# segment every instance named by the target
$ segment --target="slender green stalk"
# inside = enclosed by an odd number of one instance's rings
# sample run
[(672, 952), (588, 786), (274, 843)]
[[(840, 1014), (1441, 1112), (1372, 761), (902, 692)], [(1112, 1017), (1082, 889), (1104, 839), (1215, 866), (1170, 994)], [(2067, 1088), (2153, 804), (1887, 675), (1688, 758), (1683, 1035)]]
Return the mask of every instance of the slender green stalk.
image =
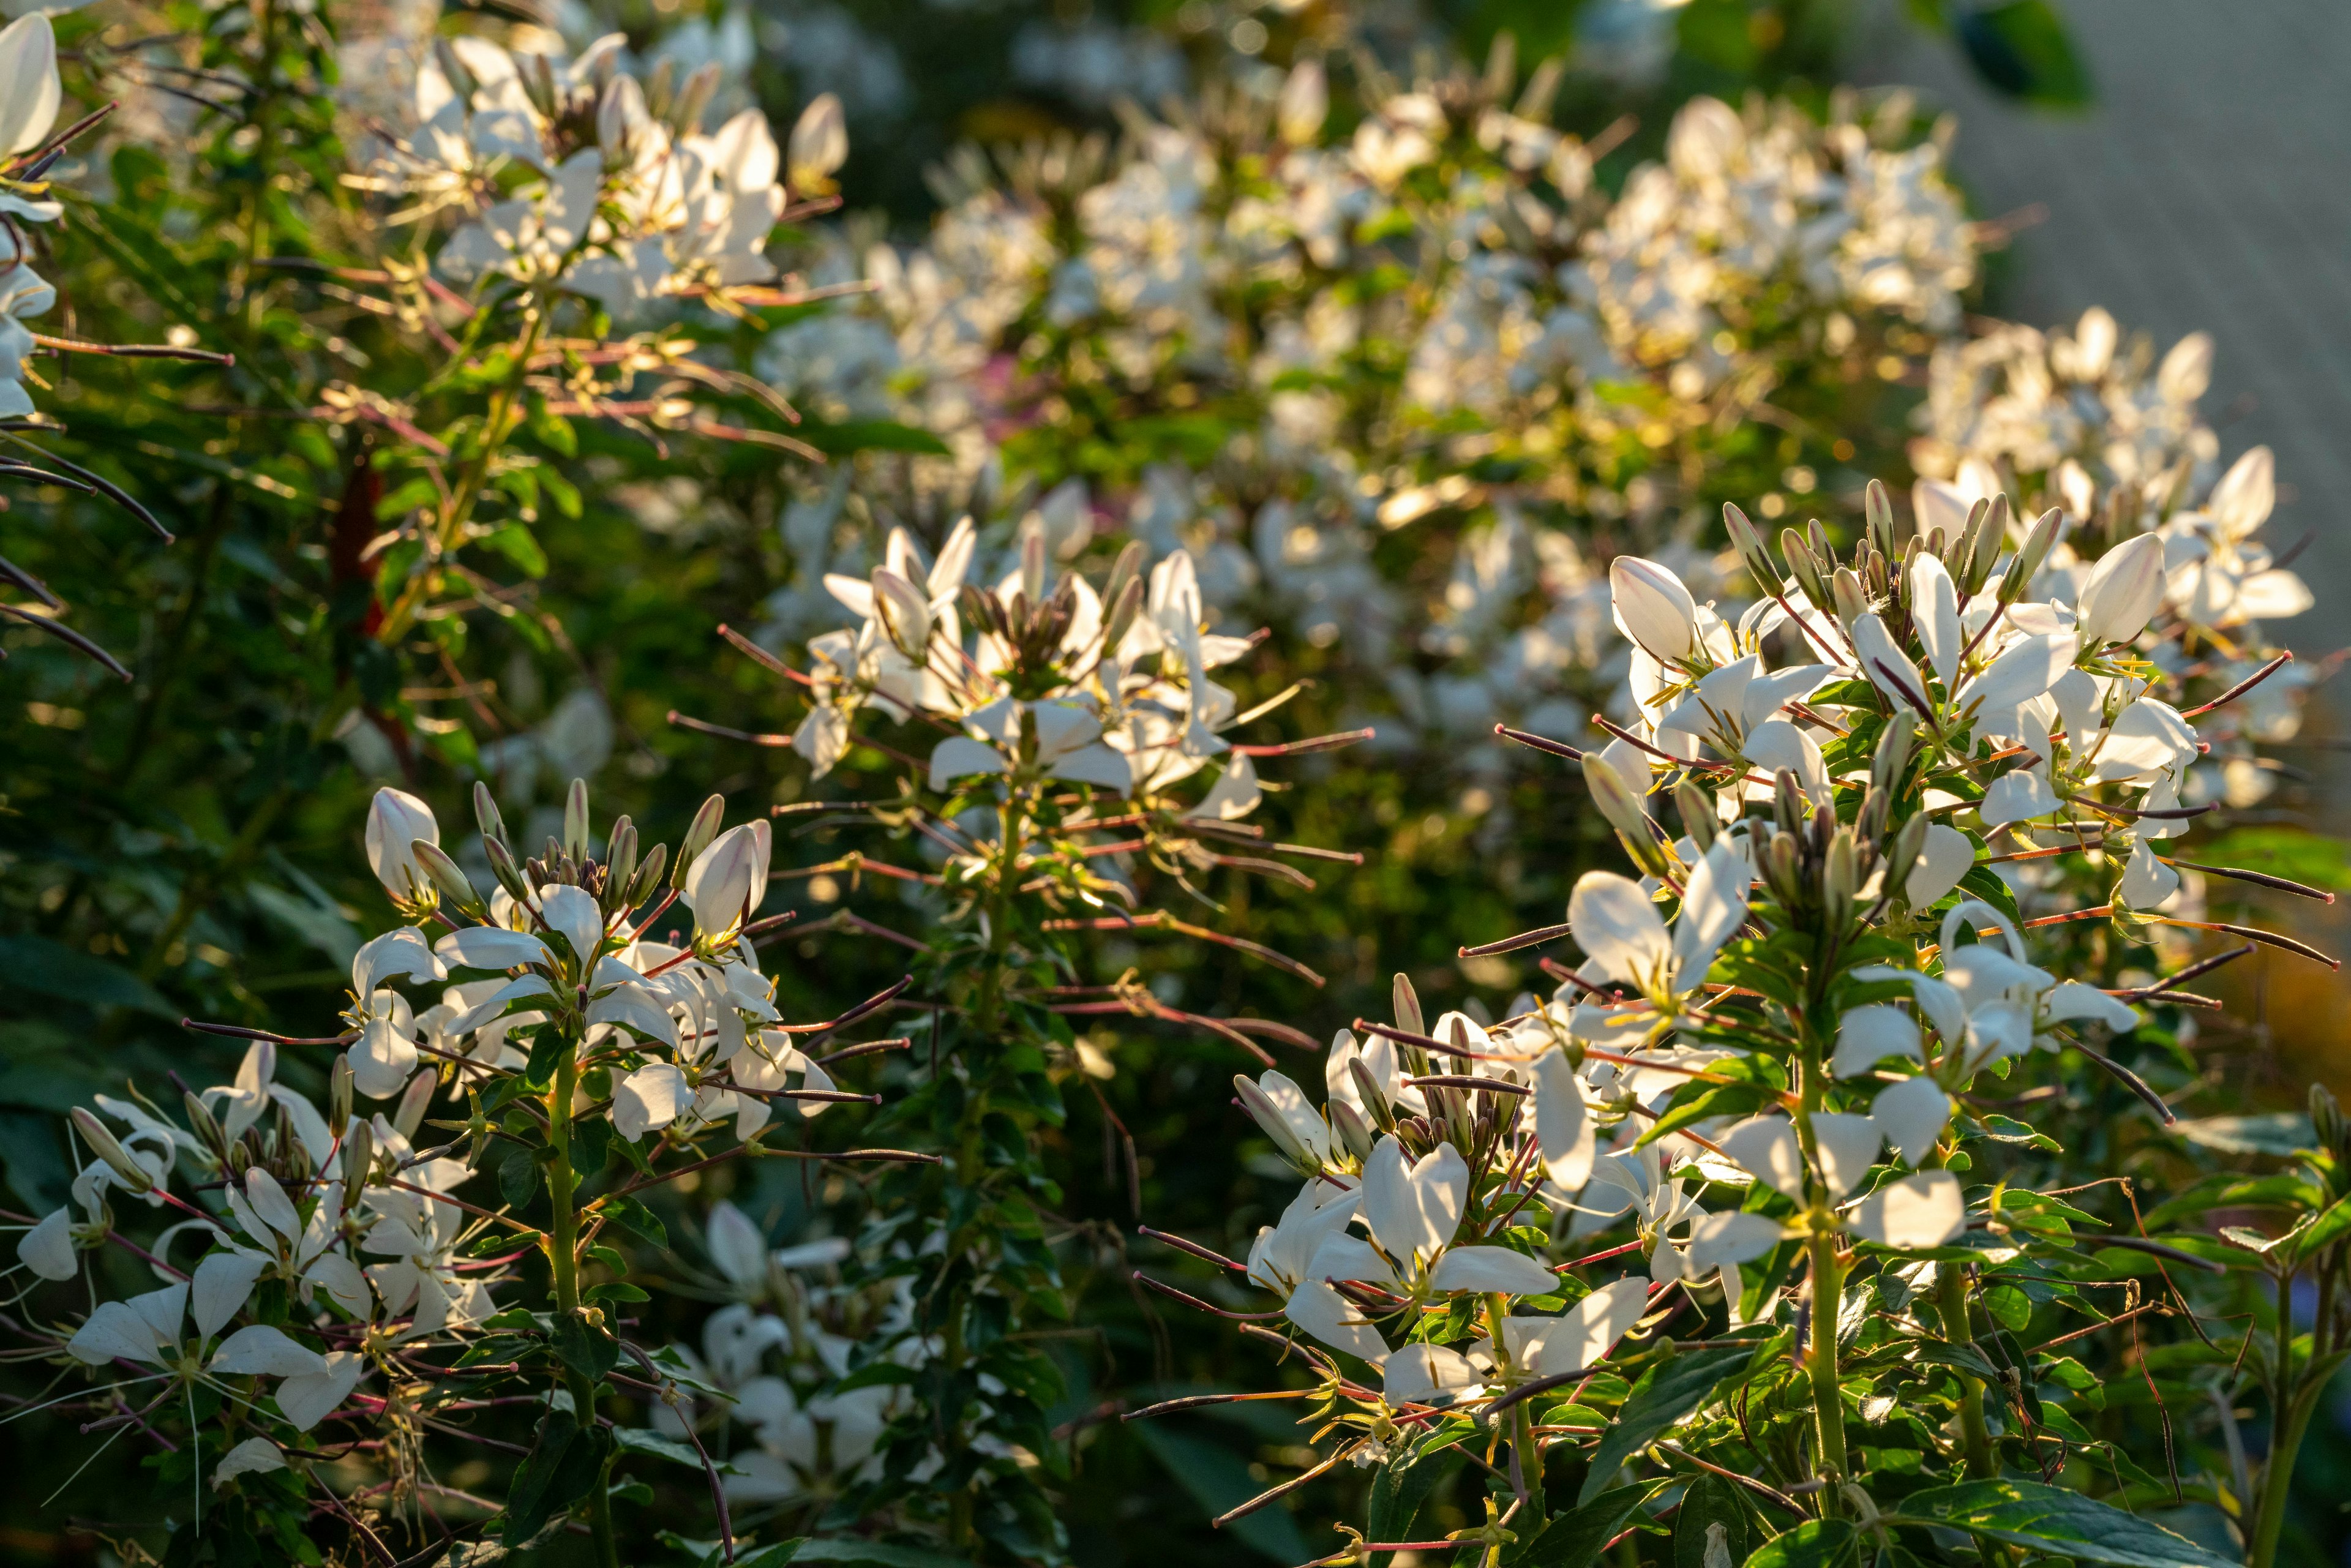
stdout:
[[(1808, 1246), (1812, 1299), (1806, 1361), (1814, 1406), (1818, 1469), (1822, 1475), (1841, 1481), (1849, 1474), (1837, 1365), (1837, 1339), (1844, 1268), (1839, 1258), (1834, 1218), (1825, 1189), (1814, 1193), (1807, 1217), (1812, 1234)], [(1802, 1030), (1799, 1105), (1794, 1117), (1801, 1146), (1812, 1169), (1820, 1167), (1812, 1118), (1822, 1111), (1826, 1079), (1822, 1045), (1810, 1027)]]
[[(1964, 1372), (1959, 1375), (1963, 1390), (1959, 1407), (1967, 1474), (1971, 1479), (1986, 1479), (1997, 1474), (1985, 1414), (1986, 1384), (1980, 1379)], [(1966, 1346), (1973, 1343), (1965, 1274), (1961, 1265), (1946, 1262), (1938, 1264), (1938, 1304), (1946, 1339), (1954, 1345)]]
[[(550, 1144), (555, 1153), (548, 1176), (552, 1218), (548, 1241), (558, 1313), (568, 1318), (579, 1313), (577, 1176), (570, 1163), (570, 1110), (576, 1096), (578, 1075), (576, 1044), (561, 1055), (548, 1103)], [(617, 1544), (610, 1509), (610, 1456), (589, 1495), (589, 1521), (598, 1562), (605, 1568), (619, 1568)], [(575, 1368), (566, 1368), (565, 1380), (582, 1431), (592, 1430), (597, 1401), (595, 1383)]]

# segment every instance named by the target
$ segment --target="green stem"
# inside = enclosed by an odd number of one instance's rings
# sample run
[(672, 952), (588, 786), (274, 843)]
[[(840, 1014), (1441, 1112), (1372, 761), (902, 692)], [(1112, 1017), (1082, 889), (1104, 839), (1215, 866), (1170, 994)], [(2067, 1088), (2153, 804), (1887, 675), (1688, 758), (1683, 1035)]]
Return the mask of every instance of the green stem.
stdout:
[[(555, 1156), (549, 1166), (548, 1178), (552, 1215), (549, 1245), (557, 1309), (559, 1316), (573, 1317), (580, 1313), (578, 1214), (575, 1200), (579, 1182), (570, 1162), (570, 1113), (577, 1092), (578, 1068), (576, 1046), (560, 1056), (548, 1104), (550, 1142)], [(620, 1568), (611, 1511), (608, 1457), (588, 1500), (590, 1526), (598, 1561), (605, 1568)], [(576, 1368), (567, 1367), (563, 1377), (582, 1431), (592, 1429), (598, 1395), (595, 1383)]]
[[(1808, 1217), (1812, 1233), (1809, 1247), (1812, 1301), (1806, 1362), (1815, 1412), (1817, 1467), (1821, 1475), (1841, 1482), (1849, 1473), (1838, 1375), (1837, 1342), (1844, 1266), (1839, 1260), (1834, 1220), (1825, 1190), (1814, 1194)], [(1801, 1041), (1801, 1094), (1795, 1118), (1801, 1147), (1813, 1169), (1820, 1168), (1812, 1118), (1822, 1112), (1825, 1082), (1821, 1044), (1808, 1027)]]
[[(1967, 1475), (1971, 1479), (1987, 1479), (1997, 1474), (1984, 1409), (1986, 1385), (1981, 1379), (1963, 1372), (1960, 1375), (1963, 1390), (1959, 1409)], [(1972, 1345), (1973, 1338), (1963, 1265), (1948, 1262), (1938, 1263), (1938, 1302), (1946, 1339), (1954, 1345)]]
[(551, 308), (551, 301), (542, 298), (533, 300), (523, 338), (508, 374), (494, 392), (481, 431), (479, 450), (467, 464), (434, 529), (434, 549), (403, 586), (399, 597), (388, 610), (377, 639), (388, 644), (405, 632), (415, 620), (430, 582), (432, 559), (452, 554), (462, 541), (464, 530), (486, 484), (489, 468), (507, 436), (531, 360), (541, 340)]

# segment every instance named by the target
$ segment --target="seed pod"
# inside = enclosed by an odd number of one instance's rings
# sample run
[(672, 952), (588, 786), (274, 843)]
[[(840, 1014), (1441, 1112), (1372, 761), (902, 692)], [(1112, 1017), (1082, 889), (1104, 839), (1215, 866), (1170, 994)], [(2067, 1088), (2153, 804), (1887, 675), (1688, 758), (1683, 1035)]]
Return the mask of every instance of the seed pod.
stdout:
[(574, 779), (567, 793), (564, 818), (563, 852), (574, 863), (585, 861), (589, 851), (590, 831), (590, 801), (588, 786), (584, 779)]
[(1426, 1034), (1426, 1029), (1421, 1007), (1413, 984), (1405, 974), (1399, 972), (1395, 975), (1392, 988), (1392, 1006), (1398, 1029), (1416, 1034)]
[(134, 1194), (143, 1195), (153, 1188), (152, 1175), (131, 1155), (116, 1137), (94, 1113), (83, 1107), (76, 1106), (68, 1113), (72, 1124), (95, 1155), (120, 1176)]
[(506, 831), (501, 814), (486, 784), (476, 779), (473, 793), (473, 801), (480, 831), (485, 839), (505, 842)]
[(724, 796), (713, 794), (698, 810), (681, 843), (672, 880), (673, 887), (682, 890), (688, 869), (716, 838), (724, 818), (725, 805)]
[(1712, 798), (1687, 778), (1675, 788), (1675, 801), (1687, 832), (1699, 853), (1703, 854), (1712, 847), (1720, 828)]
[(1894, 515), (1889, 494), (1882, 480), (1872, 478), (1865, 490), (1865, 512), (1866, 535), (1871, 545), (1883, 556), (1891, 559), (1896, 555)]
[(446, 900), (468, 917), (477, 920), (486, 917), (487, 907), (463, 870), (437, 845), (423, 840), (416, 840), (412, 846), (412, 852), (418, 865), (426, 873)]

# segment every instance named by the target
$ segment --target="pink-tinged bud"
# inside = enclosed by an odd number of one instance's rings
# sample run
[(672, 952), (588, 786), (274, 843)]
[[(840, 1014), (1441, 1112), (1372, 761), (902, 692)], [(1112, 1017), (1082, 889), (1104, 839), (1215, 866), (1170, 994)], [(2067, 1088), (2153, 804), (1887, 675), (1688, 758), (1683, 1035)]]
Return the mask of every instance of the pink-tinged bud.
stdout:
[(152, 1174), (131, 1156), (112, 1133), (95, 1113), (78, 1105), (69, 1111), (69, 1118), (75, 1129), (94, 1153), (122, 1179), (129, 1190), (136, 1194), (145, 1194), (154, 1186)]

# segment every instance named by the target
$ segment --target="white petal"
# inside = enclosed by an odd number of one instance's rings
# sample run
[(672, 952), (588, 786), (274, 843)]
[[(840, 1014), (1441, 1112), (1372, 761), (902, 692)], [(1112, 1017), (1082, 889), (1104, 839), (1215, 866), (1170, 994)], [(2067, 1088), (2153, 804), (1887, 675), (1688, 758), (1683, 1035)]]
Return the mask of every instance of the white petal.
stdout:
[(1644, 1314), (1648, 1294), (1647, 1283), (1637, 1277), (1621, 1280), (1591, 1293), (1557, 1318), (1510, 1318), (1504, 1320), (1505, 1343), (1520, 1368), (1541, 1377), (1578, 1374), (1598, 1364)]
[(1871, 1117), (1888, 1142), (1915, 1167), (1933, 1149), (1950, 1119), (1953, 1104), (1939, 1084), (1922, 1073), (1880, 1091), (1872, 1106)]
[(521, 998), (550, 995), (554, 993), (546, 979), (537, 975), (526, 975), (505, 982), (447, 1025), (451, 1036), (464, 1036), (499, 1018), (512, 1001)]
[(1959, 616), (1955, 585), (1941, 559), (1923, 550), (1913, 563), (1908, 576), (1913, 622), (1930, 664), (1948, 693), (1955, 681), (1963, 638)]
[(1882, 1138), (1880, 1130), (1868, 1115), (1815, 1112), (1811, 1120), (1816, 1155), (1832, 1201), (1842, 1197), (1859, 1183), (1877, 1158)]
[(327, 1354), (319, 1371), (287, 1377), (277, 1388), (276, 1396), (281, 1413), (298, 1430), (308, 1431), (338, 1407), (356, 1386), (365, 1368), (365, 1357), (358, 1352), (340, 1351)]
[(610, 1114), (615, 1130), (632, 1142), (649, 1131), (669, 1126), (691, 1100), (691, 1091), (683, 1072), (672, 1063), (655, 1062), (639, 1069), (614, 1086)]
[(540, 888), (541, 916), (549, 930), (563, 936), (570, 946), (574, 956), (584, 967), (592, 962), (605, 930), (605, 915), (594, 897), (581, 888), (567, 884), (553, 884)]
[(585, 1021), (590, 1024), (607, 1023), (626, 1026), (641, 1034), (675, 1049), (679, 1039), (676, 1021), (667, 1008), (661, 1003), (646, 987), (634, 984), (619, 985), (593, 1000), (585, 1013)]
[(365, 1278), (357, 1264), (340, 1253), (328, 1252), (316, 1259), (303, 1275), (305, 1282), (325, 1291), (329, 1298), (357, 1318), (365, 1318), (369, 1313), (371, 1297)]
[(1781, 1222), (1754, 1213), (1728, 1211), (1698, 1217), (1691, 1225), (1686, 1260), (1691, 1273), (1700, 1275), (1727, 1264), (1734, 1266), (1761, 1257), (1778, 1245), (1783, 1236)]
[(240, 1475), (268, 1472), (287, 1469), (287, 1462), (283, 1450), (266, 1437), (254, 1437), (242, 1441), (228, 1450), (214, 1469), (213, 1484), (216, 1489)]
[(1582, 1082), (1562, 1051), (1553, 1049), (1533, 1063), (1536, 1134), (1551, 1181), (1570, 1193), (1580, 1190), (1590, 1178), (1596, 1148), (1595, 1128)]
[(158, 1359), (157, 1339), (152, 1325), (128, 1304), (120, 1301), (101, 1302), (66, 1346), (75, 1358), (96, 1366), (119, 1359), (153, 1362)]
[(1670, 938), (1649, 896), (1636, 883), (1611, 872), (1589, 872), (1578, 880), (1568, 909), (1570, 929), (1576, 942), (1609, 978), (1639, 986), (1658, 973), (1671, 950)]
[(1966, 1212), (1961, 1185), (1957, 1176), (1948, 1171), (1928, 1171), (1886, 1185), (1857, 1205), (1847, 1221), (1854, 1231), (1867, 1239), (1892, 1248), (1938, 1248), (1959, 1235), (1966, 1227)]
[(209, 1340), (243, 1307), (269, 1260), (258, 1253), (226, 1249), (212, 1251), (198, 1264), (192, 1280), (191, 1307), (197, 1333)]
[(1056, 760), (1050, 769), (1052, 777), (1072, 782), (1094, 784), (1123, 793), (1134, 787), (1133, 768), (1129, 758), (1105, 745), (1097, 744), (1085, 747)]
[(2064, 632), (2026, 637), (2000, 654), (1979, 676), (1962, 685), (1955, 699), (1961, 707), (1980, 703), (1982, 716), (1994, 719), (2048, 692), (2052, 685), (2072, 663), (2076, 652), (2075, 638)]
[(930, 781), (933, 790), (945, 790), (953, 779), (966, 776), (1001, 774), (1010, 771), (1007, 760), (996, 748), (965, 736), (951, 736), (938, 742), (930, 758)]
[(1928, 826), (1918, 861), (1904, 885), (1903, 895), (1914, 909), (1927, 909), (1953, 889), (1974, 863), (1977, 850), (1973, 840), (1959, 830), (1939, 822)]
[(253, 1323), (225, 1338), (208, 1364), (210, 1371), (225, 1375), (254, 1375), (300, 1376), (323, 1373), (327, 1364), (319, 1353), (303, 1346), (275, 1327)]
[(767, 1277), (767, 1249), (765, 1239), (740, 1208), (723, 1199), (713, 1206), (708, 1223), (706, 1243), (713, 1260), (728, 1279), (740, 1285), (757, 1285)]
[(1429, 1404), (1443, 1396), (1452, 1396), (1482, 1386), (1483, 1379), (1467, 1357), (1449, 1348), (1418, 1342), (1393, 1353), (1384, 1370), (1384, 1394), (1390, 1404)]
[(1535, 1260), (1507, 1248), (1486, 1246), (1451, 1248), (1443, 1254), (1431, 1276), (1431, 1288), (1441, 1292), (1462, 1291), (1526, 1295), (1542, 1295), (1556, 1291), (1559, 1282), (1551, 1270)]
[(2116, 901), (2132, 909), (2151, 910), (2164, 903), (2181, 885), (2179, 871), (2158, 860), (2148, 843), (2142, 840), (2135, 845), (2114, 894)]
[(21, 1263), (40, 1278), (55, 1281), (72, 1278), (78, 1270), (77, 1257), (71, 1236), (70, 1208), (59, 1207), (21, 1236), (16, 1250)]
[(1890, 1004), (1872, 1004), (1847, 1010), (1840, 1019), (1838, 1040), (1831, 1069), (1833, 1075), (1843, 1079), (1863, 1075), (1889, 1055), (1921, 1061), (1920, 1033), (1917, 1021), (1900, 1008)]
[(472, 926), (444, 936), (432, 949), (444, 965), (489, 970), (501, 970), (530, 964), (554, 968), (553, 956), (541, 940), (531, 934), (494, 926)]
[(1614, 619), (1625, 636), (1661, 661), (1669, 662), (1688, 656), (1698, 641), (1696, 601), (1673, 570), (1652, 560), (1628, 555), (1616, 557), (1609, 568)]
[(2160, 604), (2165, 584), (2163, 540), (2152, 534), (2142, 534), (2108, 551), (2096, 563), (2082, 591), (2077, 612), (2077, 632), (2081, 648), (2085, 651), (2135, 639)]
[(1748, 913), (1753, 873), (1747, 860), (1737, 852), (1728, 836), (1719, 837), (1690, 873), (1674, 933), (1677, 988), (1688, 989), (1701, 983), (1721, 946), (1736, 932)]
[(353, 956), (353, 991), (363, 998), (371, 995), (381, 986), (397, 978), (433, 980), (446, 978), (446, 971), (427, 945), (422, 931), (413, 926), (396, 928), (364, 944)]
[(246, 1170), (244, 1194), (254, 1213), (287, 1240), (298, 1239), (302, 1228), (298, 1213), (280, 1185), (267, 1172), (257, 1167)]
[(2079, 981), (2066, 980), (2051, 988), (2045, 1002), (2045, 1016), (2050, 1023), (2085, 1019), (2099, 1022), (2120, 1033), (2136, 1028), (2139, 1019), (2131, 1008), (2099, 989)]
[(1806, 1175), (1800, 1145), (1792, 1124), (1784, 1116), (1775, 1114), (1753, 1117), (1729, 1129), (1717, 1141), (1726, 1156), (1753, 1176), (1801, 1203), (1805, 1195)]
[(1980, 819), (1988, 828), (2040, 819), (2055, 812), (2060, 803), (2042, 768), (2017, 768), (1992, 780), (1986, 789), (1978, 809)]
[(1285, 1316), (1296, 1326), (1325, 1344), (1354, 1355), (1374, 1366), (1383, 1365), (1387, 1354), (1387, 1346), (1376, 1329), (1332, 1287), (1316, 1280), (1299, 1284), (1285, 1305)]
[(0, 33), (0, 153), (17, 153), (32, 150), (47, 136), (62, 102), (53, 29), (46, 14), (36, 12), (19, 17)]

